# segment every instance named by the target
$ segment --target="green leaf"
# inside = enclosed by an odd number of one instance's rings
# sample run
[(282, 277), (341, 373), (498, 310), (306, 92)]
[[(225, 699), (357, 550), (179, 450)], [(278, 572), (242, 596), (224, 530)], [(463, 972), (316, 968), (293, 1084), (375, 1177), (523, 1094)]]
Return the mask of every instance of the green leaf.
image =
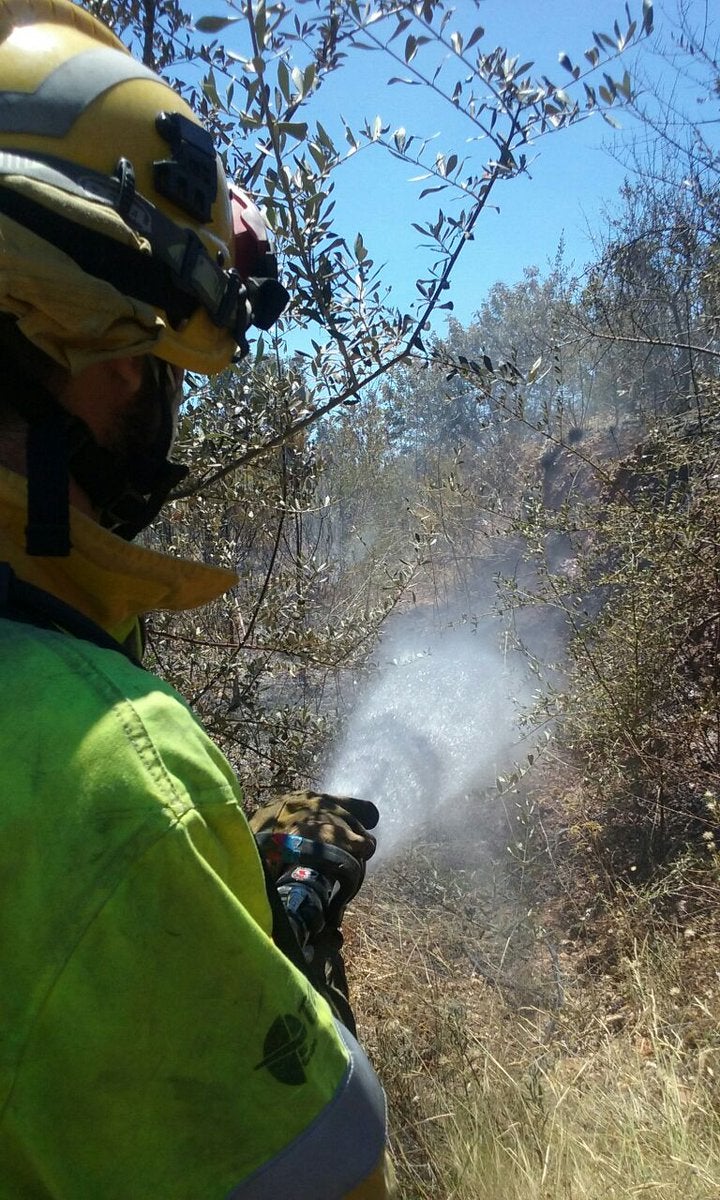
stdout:
[(324, 171), (328, 165), (326, 156), (318, 145), (314, 143), (308, 143), (308, 149), (319, 171)]
[(574, 69), (571, 60), (565, 51), (559, 53), (558, 58), (560, 65), (570, 73), (572, 74)]
[(278, 85), (285, 101), (289, 104), (290, 98), (290, 94), (289, 73), (287, 65), (282, 58), (278, 63), (277, 73)]
[(201, 85), (203, 93), (210, 102), (218, 109), (222, 107), (218, 94), (214, 75), (212, 70), (210, 70), (207, 77), (203, 80)]
[(278, 122), (277, 126), (278, 132), (286, 134), (299, 140), (303, 140), (307, 137), (308, 129), (307, 123), (303, 122)]
[(539, 356), (533, 363), (529, 370), (527, 378), (528, 384), (532, 384), (537, 378), (543, 362), (542, 356)]
[(623, 80), (616, 83), (617, 90), (621, 93), (626, 100), (630, 100), (632, 92), (631, 78), (628, 72), (626, 71), (623, 76)]
[(363, 241), (362, 235), (358, 232), (354, 244), (354, 252), (358, 263), (362, 263), (367, 257), (368, 253)]
[(335, 154), (335, 147), (333, 142), (329, 135), (320, 122), (317, 122), (317, 134), (318, 142), (327, 150), (331, 153)]
[(398, 24), (395, 30), (388, 40), (388, 45), (398, 36), (406, 30), (411, 25), (411, 18), (398, 18)]
[(643, 0), (643, 31), (647, 36), (652, 32), (654, 20), (653, 13), (653, 5), (651, 0)]
[(484, 36), (485, 31), (483, 27), (479, 26), (474, 29), (465, 46), (466, 51), (469, 49)]
[(405, 62), (410, 63), (415, 56), (417, 52), (418, 45), (417, 40), (414, 36), (409, 35), (406, 41), (404, 55)]
[(264, 0), (258, 0), (255, 10), (254, 21), (255, 38), (258, 46), (264, 47), (266, 43), (267, 23), (267, 15)]
[(206, 16), (200, 18), (195, 24), (196, 31), (203, 33), (216, 33), (239, 21), (242, 18), (236, 17)]

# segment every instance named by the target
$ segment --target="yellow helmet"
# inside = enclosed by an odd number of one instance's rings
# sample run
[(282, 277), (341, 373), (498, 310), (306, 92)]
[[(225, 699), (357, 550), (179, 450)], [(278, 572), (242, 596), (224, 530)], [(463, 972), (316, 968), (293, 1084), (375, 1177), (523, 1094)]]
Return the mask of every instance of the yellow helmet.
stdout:
[[(210, 135), (175, 91), (136, 59), (103, 24), (68, 0), (0, 0), (0, 235), (5, 243), (0, 264), (0, 310), (14, 313), (25, 335), (62, 361), (72, 361), (72, 349), (84, 346), (85, 360), (123, 353), (150, 353), (180, 367), (211, 375), (227, 366), (238, 349), (247, 352), (246, 331), (250, 324), (269, 329), (285, 307), (288, 295), (279, 283), (264, 221), (248, 196), (229, 187)], [(76, 317), (87, 309), (89, 326)]]

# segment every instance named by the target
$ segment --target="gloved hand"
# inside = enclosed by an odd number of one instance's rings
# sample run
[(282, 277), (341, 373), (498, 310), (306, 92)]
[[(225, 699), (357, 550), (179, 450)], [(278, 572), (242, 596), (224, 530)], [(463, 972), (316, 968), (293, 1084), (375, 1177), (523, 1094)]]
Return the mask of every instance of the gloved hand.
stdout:
[[(282, 795), (258, 809), (248, 820), (255, 838), (268, 834), (286, 834), (295, 835), (339, 849), (349, 854), (360, 864), (362, 881), (366, 862), (376, 850), (376, 839), (367, 831), (377, 826), (380, 814), (373, 803), (350, 797), (337, 797), (308, 790), (300, 790)], [(340, 893), (326, 913), (326, 925), (312, 940), (312, 958), (305, 966), (305, 973), (318, 991), (327, 999), (336, 1016), (354, 1033), (355, 1023), (350, 1003), (342, 952), (343, 939), (340, 930), (346, 901)], [(287, 863), (273, 861), (272, 855), (264, 854), (268, 875), (275, 882), (287, 869)], [(288, 925), (288, 934), (294, 943), (294, 937)]]
[(281, 795), (259, 809), (248, 819), (253, 834), (272, 833), (294, 834), (344, 850), (363, 864), (372, 856), (376, 848), (376, 840), (368, 831), (376, 826), (379, 820), (379, 811), (371, 802), (351, 797), (338, 797), (309, 790), (300, 790)]

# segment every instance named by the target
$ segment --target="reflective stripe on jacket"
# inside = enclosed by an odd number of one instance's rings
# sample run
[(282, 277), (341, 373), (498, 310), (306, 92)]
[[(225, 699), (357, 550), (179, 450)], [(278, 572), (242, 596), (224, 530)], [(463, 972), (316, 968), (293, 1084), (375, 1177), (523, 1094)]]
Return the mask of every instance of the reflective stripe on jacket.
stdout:
[[(330, 1009), (272, 943), (270, 913), (255, 844), (242, 812), (232, 770), (174, 690), (116, 653), (56, 632), (4, 620), (0, 622), (0, 757), (3, 779), (0, 825), (0, 1198), (60, 1200), (245, 1200), (291, 1195), (294, 1200), (385, 1200), (384, 1096), (364, 1055), (348, 1033), (335, 1027)], [(9, 531), (7, 479), (0, 475), (0, 553), (23, 576), (23, 557)], [(130, 558), (149, 573), (154, 554), (129, 546)], [(125, 544), (100, 530), (111, 543), (113, 561), (120, 576)], [(138, 573), (128, 574), (127, 590), (139, 597)], [(33, 582), (48, 588), (35, 563)]]

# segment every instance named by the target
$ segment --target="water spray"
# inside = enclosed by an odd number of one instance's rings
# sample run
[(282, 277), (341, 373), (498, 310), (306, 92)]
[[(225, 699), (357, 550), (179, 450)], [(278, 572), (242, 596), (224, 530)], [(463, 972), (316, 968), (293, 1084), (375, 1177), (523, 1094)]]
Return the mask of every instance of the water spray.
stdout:
[(522, 739), (518, 729), (518, 707), (529, 702), (532, 689), (518, 657), (504, 653), (497, 647), (498, 626), (490, 623), (484, 627), (455, 626), (431, 635), (402, 623), (385, 643), (377, 672), (351, 713), (322, 780), (323, 790), (335, 795), (354, 795), (374, 800), (381, 812), (377, 853), (372, 863), (392, 858), (435, 823), (446, 821), (461, 800), (493, 782)]
[[(377, 853), (371, 863), (388, 860), (405, 848), (433, 821), (447, 819), (451, 805), (485, 784), (497, 773), (497, 765), (518, 742), (517, 715), (518, 698), (529, 699), (529, 689), (516, 664), (496, 649), (488, 632), (459, 626), (428, 637), (400, 628), (386, 644), (376, 675), (355, 706), (325, 774), (322, 790), (336, 796), (357, 796), (372, 800), (381, 812)], [(277, 887), (293, 929), (308, 962), (312, 960), (312, 940), (326, 926), (339, 927), (345, 907), (361, 886), (365, 868), (344, 850), (295, 835), (269, 832), (256, 838), (264, 856), (279, 877)]]

